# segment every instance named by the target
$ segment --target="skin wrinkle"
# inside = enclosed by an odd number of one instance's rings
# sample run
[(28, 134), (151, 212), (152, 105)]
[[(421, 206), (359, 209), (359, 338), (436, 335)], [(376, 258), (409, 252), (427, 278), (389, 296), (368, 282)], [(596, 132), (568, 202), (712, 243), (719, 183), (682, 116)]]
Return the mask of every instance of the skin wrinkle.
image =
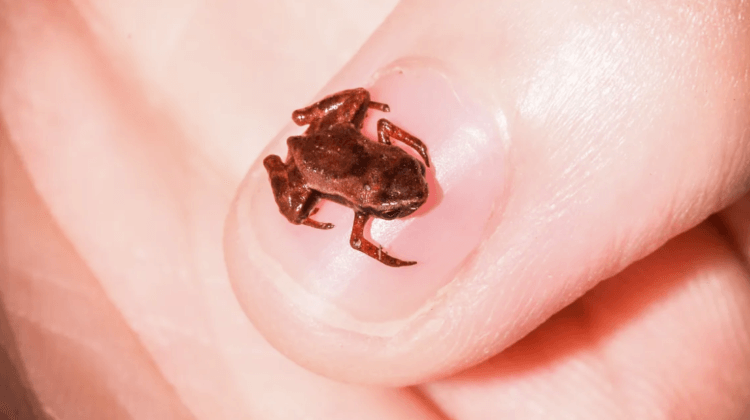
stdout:
[[(85, 362), (66, 357), (65, 363), (58, 363), (54, 367), (41, 366), (51, 370), (51, 377), (66, 370), (79, 370), (79, 374), (86, 379), (75, 384), (75, 388), (83, 389), (82, 393), (88, 397), (97, 400), (96, 404), (104, 400), (105, 412), (110, 418), (121, 419), (130, 418), (126, 402), (119, 400), (117, 393), (110, 393), (106, 382), (101, 382), (94, 385), (95, 378), (90, 381), (85, 380), (92, 377), (91, 373), (96, 369), (93, 365), (92, 361), (89, 357)], [(58, 357), (70, 351), (70, 347), (76, 347), (82, 343), (67, 336), (46, 328), (42, 328), (41, 325), (24, 318), (20, 318), (18, 328), (24, 331), (24, 335), (34, 336), (35, 332), (39, 335), (43, 335), (45, 339), (53, 339), (59, 349)], [(95, 407), (92, 403), (81, 406), (80, 413), (92, 412)], [(46, 403), (45, 410), (52, 411), (57, 404)], [(54, 364), (54, 359), (48, 358), (50, 364)], [(52, 332), (52, 337), (47, 336)]]
[[(737, 261), (741, 262), (742, 275), (747, 281), (747, 285), (750, 286), (750, 249), (746, 251), (742, 249), (742, 244), (733, 233), (736, 229), (730, 229), (729, 215), (727, 214), (733, 210), (732, 207), (746, 205), (750, 202), (750, 194), (747, 194), (730, 208), (710, 217), (707, 224), (716, 231), (716, 235), (723, 238), (728, 248), (731, 250)], [(738, 332), (738, 342), (741, 347), (744, 342), (746, 348), (750, 348), (750, 320), (745, 320), (743, 325), (740, 318), (739, 320), (735, 320), (741, 324), (733, 330)], [(750, 229), (746, 228), (745, 235), (748, 235), (744, 239), (746, 244), (750, 244)], [(747, 360), (746, 364), (750, 366), (750, 352), (746, 352), (746, 356)], [(746, 386), (750, 387), (750, 383)]]
[[(594, 296), (588, 295), (583, 298), (581, 303), (574, 304), (573, 307), (578, 307), (581, 305), (585, 305), (582, 307), (590, 307), (586, 305), (587, 301), (589, 305), (596, 304), (598, 299)], [(650, 274), (645, 270), (633, 270), (637, 268), (635, 267), (629, 269), (634, 277), (639, 277)], [(643, 401), (631, 401), (631, 403), (621, 404), (620, 407), (643, 407)], [(661, 382), (659, 380), (655, 381), (651, 380), (652, 381), (643, 381), (642, 385), (647, 386), (651, 389), (656, 389), (650, 384), (657, 384)], [(627, 381), (611, 379), (611, 383), (621, 383), (620, 389), (626, 389)], [(616, 367), (618, 363), (610, 362), (604, 362), (600, 365), (605, 368), (610, 367)], [(577, 324), (580, 328), (591, 328), (589, 327), (585, 327), (581, 317), (575, 317)], [(664, 387), (659, 388), (667, 391), (674, 388), (668, 384), (665, 384)], [(650, 395), (652, 392), (640, 392), (633, 395)], [(632, 418), (645, 418), (634, 413), (631, 413)], [(607, 360), (606, 353), (600, 352), (603, 360)], [(599, 347), (594, 343), (593, 347), (587, 347), (590, 349), (595, 349)], [(562, 312), (563, 314), (570, 313), (570, 309), (567, 309)], [(597, 287), (599, 288), (606, 287), (606, 282)], [(559, 317), (555, 317), (547, 323), (555, 322), (553, 321)], [(587, 342), (590, 340), (581, 339), (580, 342)], [(690, 295), (692, 295), (696, 293), (686, 292)], [(513, 351), (513, 348), (512, 348), (507, 351)], [(590, 311), (586, 311), (585, 313), (590, 313)], [(544, 329), (543, 325), (540, 329)], [(570, 336), (570, 334), (566, 334), (566, 336)], [(669, 418), (676, 418), (674, 417), (666, 417)], [(610, 371), (608, 368), (606, 372)], [(622, 417), (625, 418), (631, 418), (629, 417)], [(657, 325), (655, 328), (659, 328)], [(518, 344), (520, 345), (524, 342)], [(679, 293), (686, 294), (681, 292)]]
[[(724, 404), (728, 406), (732, 405), (733, 400), (741, 400), (742, 395), (750, 395), (750, 386), (746, 385), (744, 390), (740, 389), (735, 395), (729, 395), (726, 390), (731, 389), (733, 383), (741, 381), (742, 375), (737, 373), (746, 369), (750, 364), (750, 353), (744, 350), (749, 348), (748, 332), (750, 331), (750, 322), (740, 319), (736, 319), (730, 316), (729, 306), (738, 309), (738, 306), (749, 303), (747, 301), (738, 305), (731, 305), (738, 302), (734, 299), (730, 299), (730, 305), (726, 305), (720, 304), (714, 300), (708, 302), (709, 308), (715, 310), (710, 314), (722, 319), (728, 319), (732, 321), (727, 330), (727, 335), (732, 338), (726, 340), (731, 348), (733, 344), (736, 352), (745, 354), (744, 360), (740, 360), (738, 364), (733, 368), (727, 369), (723, 369), (718, 360), (713, 361), (713, 368), (721, 373), (719, 377), (713, 393), (717, 399), (724, 399)], [(750, 279), (744, 266), (739, 268), (745, 280)], [(716, 280), (709, 285), (717, 289)], [(734, 324), (741, 323), (737, 329)], [(695, 294), (699, 294), (700, 290), (696, 290)]]
[[(10, 173), (7, 157), (12, 150), (9, 141), (9, 131), (4, 116), (0, 116), (0, 374), (3, 382), (0, 386), (0, 412), (4, 411), (9, 419), (11, 412), (19, 418), (30, 418), (43, 419), (48, 418), (42, 411), (40, 402), (32, 389), (27, 371), (28, 367), (23, 360), (9, 313), (7, 302), (7, 294), (2, 286), (12, 276), (7, 242), (9, 237), (5, 223), (8, 217), (6, 203), (9, 196), (5, 180)], [(7, 25), (3, 18), (4, 14), (0, 12), (0, 43), (6, 38), (2, 36), (6, 33)], [(0, 10), (4, 9), (4, 3), (0, 3)], [(12, 395), (5, 395), (8, 391)]]
[[(673, 214), (671, 224), (676, 226), (680, 224), (693, 213), (693, 209), (699, 208), (708, 204), (713, 203), (717, 208), (726, 204), (724, 203), (717, 203), (717, 197), (712, 196), (707, 192), (714, 191), (716, 195), (720, 189), (717, 188), (713, 189), (704, 189), (704, 193), (698, 195), (699, 199), (691, 202), (680, 197), (675, 197), (673, 201), (673, 208), (665, 212), (667, 214)], [(681, 57), (683, 62), (689, 67), (694, 67), (697, 73), (700, 63), (700, 55), (692, 55), (687, 57)], [(701, 19), (691, 19), (693, 25), (689, 25), (690, 28), (697, 28), (705, 33), (708, 17)], [(725, 37), (721, 33), (713, 38), (705, 40), (706, 48), (712, 44), (725, 45)], [(679, 43), (685, 44), (686, 40), (692, 34), (686, 30), (683, 37), (679, 38)], [(704, 87), (691, 86), (690, 91), (705, 91)], [(732, 149), (725, 149), (727, 154), (737, 157), (737, 153), (732, 153)], [(719, 83), (725, 74), (721, 74), (713, 79)], [(692, 11), (689, 16), (704, 16), (699, 13)], [(723, 172), (728, 180), (735, 174)], [(686, 203), (690, 203), (686, 208), (678, 203)], [(722, 163), (730, 162), (734, 159), (722, 160)], [(724, 165), (717, 165), (716, 169), (717, 171)], [(684, 15), (689, 12), (683, 10)], [(711, 48), (716, 48), (712, 45)], [(709, 101), (706, 96), (706, 101)], [(690, 193), (685, 192), (686, 195)], [(678, 47), (676, 50), (680, 50)], [(740, 165), (735, 167), (740, 167)]]
[[(105, 72), (104, 73), (100, 73), (100, 74), (104, 74), (105, 76), (109, 73)], [(136, 327), (138, 326), (133, 326)]]
[[(176, 144), (164, 144), (164, 150), (169, 150), (168, 154), (174, 155), (178, 151), (183, 151), (183, 154), (179, 157), (170, 161), (173, 163), (191, 162), (184, 165), (174, 165), (170, 167), (176, 169), (172, 173), (170, 179), (185, 179), (189, 173), (188, 167), (200, 167), (209, 169), (203, 171), (203, 175), (212, 175), (212, 169), (216, 169), (205, 160), (199, 158), (204, 155), (197, 153), (191, 153), (183, 147), (176, 147)], [(91, 49), (97, 52), (97, 65), (101, 64), (105, 65), (105, 69), (97, 73), (107, 79), (109, 85), (122, 85), (123, 80), (120, 79), (121, 73), (106, 65), (108, 62), (101, 52), (103, 48), (100, 44), (90, 44)], [(191, 222), (186, 205), (184, 203), (178, 207), (182, 222), (186, 226), (191, 226)], [(135, 98), (128, 98), (125, 104), (118, 104), (132, 109), (139, 109), (136, 107), (129, 107), (129, 102), (135, 102)], [(188, 263), (192, 266), (191, 272), (196, 272), (194, 261), (199, 261), (195, 259), (188, 259)], [(143, 118), (154, 119), (148, 112), (154, 110), (143, 110)], [(169, 139), (183, 137), (181, 136), (166, 135), (161, 137), (161, 139)], [(162, 165), (158, 165), (163, 173), (168, 167)], [(139, 92), (139, 88), (128, 90), (131, 92)], [(173, 126), (168, 126), (166, 130), (177, 129)], [(93, 39), (96, 37), (90, 36), (79, 38)], [(80, 14), (77, 18), (78, 23), (82, 22)], [(194, 156), (190, 160), (185, 156)], [(164, 119), (168, 121), (169, 117)]]
[[(69, 316), (63, 317), (48, 318), (34, 316), (32, 311), (25, 311), (21, 309), (16, 309), (16, 305), (23, 305), (24, 299), (13, 299), (13, 306), (9, 307), (9, 313), (16, 315), (15, 319), (20, 320), (25, 327), (16, 326), (16, 331), (26, 331), (30, 325), (41, 332), (57, 336), (77, 345), (82, 345), (96, 353), (104, 355), (107, 345), (112, 351), (114, 342), (102, 342), (97, 346), (94, 338), (85, 339), (84, 335), (68, 333), (62, 330), (64, 322), (71, 322), (72, 316), (84, 306), (100, 311), (106, 310), (109, 305), (106, 301), (102, 301), (101, 296), (97, 299), (95, 290), (102, 292), (98, 286), (88, 287), (76, 287), (68, 286), (63, 280), (57, 281), (48, 276), (42, 275), (31, 276), (24, 273), (33, 264), (33, 260), (29, 261), (28, 256), (19, 261), (14, 261), (23, 268), (17, 268), (9, 263), (5, 266), (9, 268), (7, 279), (23, 279), (18, 284), (26, 287), (31, 286), (30, 294), (35, 293), (34, 290), (43, 290), (47, 293), (50, 286), (57, 288), (67, 294), (73, 294), (75, 298), (79, 298), (73, 306), (75, 310), (67, 312)], [(41, 202), (36, 191), (28, 178), (22, 180), (10, 175), (9, 179), (14, 179), (14, 188), (26, 188), (34, 195), (37, 206), (28, 217), (34, 218), (39, 229), (45, 229), (46, 225), (51, 224), (51, 229), (57, 231), (59, 227), (56, 220), (52, 218), (45, 203)], [(84, 260), (80, 256), (72, 243), (66, 242), (67, 251), (63, 251), (67, 255), (75, 259), (80, 271), (92, 277), (90, 269)], [(56, 263), (59, 259), (60, 250), (57, 245), (43, 244), (43, 249), (50, 261)], [(23, 170), (22, 163), (11, 145), (6, 150), (11, 150), (11, 163), (7, 166), (16, 170)], [(55, 302), (49, 301), (45, 304), (40, 304), (45, 301), (38, 298), (33, 301), (38, 305), (52, 308)], [(184, 406), (174, 411), (178, 414), (181, 410), (184, 417), (179, 418), (190, 418)], [(43, 408), (48, 414), (55, 412), (48, 402)], [(172, 398), (179, 400), (180, 396), (172, 388)], [(56, 327), (50, 324), (50, 318), (61, 324)], [(86, 328), (96, 328), (96, 324), (85, 323)], [(120, 343), (113, 348), (128, 348)], [(150, 360), (145, 363), (152, 363), (154, 369), (158, 369), (155, 363)], [(11, 221), (15, 217), (12, 213), (8, 213)], [(42, 286), (32, 284), (42, 282), (46, 284)], [(74, 329), (70, 332), (83, 332), (79, 329)], [(142, 344), (133, 336), (140, 348)], [(37, 213), (42, 214), (42, 217), (33, 217)], [(6, 293), (14, 290), (5, 288)], [(95, 315), (101, 315), (101, 312), (96, 312)], [(40, 369), (35, 363), (34, 368)], [(3, 163), (9, 163), (5, 159)], [(8, 255), (5, 251), (2, 255)], [(119, 312), (114, 316), (120, 316)], [(81, 317), (85, 314), (77, 314)], [(124, 343), (129, 340), (123, 339)], [(40, 243), (34, 246), (39, 247)], [(141, 352), (146, 351), (141, 348)], [(127, 376), (128, 372), (123, 372)]]
[[(31, 312), (13, 308), (9, 308), (7, 313), (12, 314), (15, 321), (20, 324), (15, 327), (18, 329), (28, 330), (29, 327), (33, 327), (45, 335), (51, 335), (59, 337), (78, 346), (82, 346), (96, 353), (105, 354), (106, 347), (102, 345), (97, 345), (97, 341), (93, 339), (86, 340), (84, 336), (72, 334), (70, 331), (66, 332), (64, 327), (54, 327), (47, 322), (39, 319)], [(45, 410), (52, 410), (46, 405)], [(14, 275), (13, 278), (18, 278), (20, 275)]]
[[(622, 408), (632, 407), (635, 405), (625, 403), (626, 399), (621, 385), (624, 381), (621, 380), (622, 372), (618, 372), (614, 367), (615, 363), (607, 363), (607, 352), (602, 343), (604, 341), (593, 334), (594, 319), (592, 315), (593, 306), (597, 303), (585, 296), (561, 312), (565, 313), (569, 310), (575, 311), (576, 333), (575, 338), (577, 342), (584, 343), (588, 343), (584, 351), (591, 356), (590, 358), (601, 362), (597, 363), (596, 367), (603, 371), (602, 377), (609, 380), (598, 380), (597, 385), (598, 393), (604, 401), (620, 401), (620, 405), (614, 404)], [(592, 379), (596, 379), (596, 372), (593, 368), (588, 370)], [(602, 387), (606, 387), (607, 392), (601, 392)]]
[[(743, 198), (728, 208), (709, 218), (709, 222), (720, 232), (727, 238), (729, 243), (737, 254), (739, 260), (743, 262), (746, 271), (750, 273), (750, 230), (747, 226), (736, 226), (737, 222), (736, 217), (733, 217), (737, 210), (741, 211), (750, 207), (750, 195), (746, 194)], [(744, 234), (745, 237), (740, 236)], [(738, 229), (740, 233), (737, 233)]]

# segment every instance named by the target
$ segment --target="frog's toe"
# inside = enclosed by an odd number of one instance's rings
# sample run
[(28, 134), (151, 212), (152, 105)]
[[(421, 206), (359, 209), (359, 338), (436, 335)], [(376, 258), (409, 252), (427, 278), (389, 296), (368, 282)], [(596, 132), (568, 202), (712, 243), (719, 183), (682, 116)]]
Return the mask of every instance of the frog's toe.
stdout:
[(302, 224), (308, 226), (318, 229), (326, 230), (331, 229), (335, 226), (331, 223), (325, 223), (317, 221), (308, 217), (308, 218), (303, 221)]
[(387, 256), (388, 258), (379, 259), (379, 261), (389, 266), (394, 267), (402, 267), (414, 265), (418, 262), (414, 261), (405, 261), (389, 256)]

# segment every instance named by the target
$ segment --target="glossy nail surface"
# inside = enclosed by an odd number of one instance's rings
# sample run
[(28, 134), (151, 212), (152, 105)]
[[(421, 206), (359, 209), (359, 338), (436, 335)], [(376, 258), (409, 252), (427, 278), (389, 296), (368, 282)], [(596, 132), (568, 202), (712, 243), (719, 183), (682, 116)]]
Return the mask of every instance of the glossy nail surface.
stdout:
[[(335, 224), (335, 229), (324, 231), (290, 223), (278, 212), (264, 167), (256, 164), (248, 175), (237, 199), (237, 216), (242, 238), (256, 263), (275, 265), (275, 271), (265, 271), (270, 278), (258, 278), (253, 281), (274, 281), (279, 288), (296, 296), (307, 294), (315, 300), (336, 307), (336, 311), (320, 311), (334, 317), (336, 312), (362, 323), (381, 323), (407, 318), (429, 307), (429, 303), (468, 261), (487, 233), (488, 221), (500, 216), (506, 184), (504, 143), (497, 117), (488, 112), (450, 79), (445, 72), (423, 62), (410, 61), (392, 65), (379, 72), (368, 89), (373, 101), (389, 104), (391, 113), (369, 110), (363, 134), (377, 142), (376, 123), (382, 116), (425, 142), (432, 162), (426, 173), (430, 191), (428, 201), (408, 218), (392, 220), (374, 219), (368, 227), (372, 240), (394, 257), (416, 261), (417, 265), (397, 268), (389, 267), (351, 248), (349, 240), (355, 213), (350, 209), (332, 202), (321, 202), (316, 220)], [(274, 153), (286, 158), (286, 137), (300, 133), (303, 129), (289, 127), (264, 154)]]

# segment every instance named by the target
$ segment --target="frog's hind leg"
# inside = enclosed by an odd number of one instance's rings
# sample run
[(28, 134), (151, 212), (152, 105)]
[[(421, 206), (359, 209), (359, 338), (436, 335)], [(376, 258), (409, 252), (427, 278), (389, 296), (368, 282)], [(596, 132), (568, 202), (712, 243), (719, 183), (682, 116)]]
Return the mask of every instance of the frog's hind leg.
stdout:
[(281, 161), (280, 156), (270, 155), (262, 161), (269, 175), (274, 196), (280, 212), (293, 224), (301, 224), (319, 229), (331, 229), (335, 225), (317, 221), (309, 218), (318, 211), (316, 206), (322, 197), (320, 193), (305, 186), (302, 176), (293, 164), (288, 165)]
[(377, 124), (378, 138), (381, 143), (387, 144), (391, 144), (390, 137), (400, 141), (409, 146), (419, 153), (428, 167), (430, 166), (427, 150), (425, 144), (419, 139), (392, 123), (386, 119), (380, 119)]
[(356, 212), (352, 231), (350, 239), (350, 245), (355, 249), (377, 260), (386, 265), (393, 267), (400, 267), (414, 265), (416, 261), (405, 261), (392, 257), (382, 250), (382, 247), (374, 245), (364, 237), (364, 228), (370, 216), (363, 212)]
[(356, 127), (361, 128), (367, 109), (372, 108), (385, 112), (389, 112), (389, 107), (385, 104), (370, 101), (370, 94), (365, 88), (358, 88), (342, 91), (324, 98), (318, 102), (307, 107), (294, 111), (292, 115), (293, 121), (298, 125), (310, 125), (310, 129), (315, 130), (336, 124), (345, 123), (353, 123)]

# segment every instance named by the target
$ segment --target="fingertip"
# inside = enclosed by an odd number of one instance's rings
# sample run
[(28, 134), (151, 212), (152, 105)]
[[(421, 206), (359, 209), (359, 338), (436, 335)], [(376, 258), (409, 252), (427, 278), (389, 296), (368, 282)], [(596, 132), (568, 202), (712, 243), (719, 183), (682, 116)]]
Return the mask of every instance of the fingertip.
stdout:
[[(430, 195), (426, 204), (406, 219), (372, 222), (371, 238), (399, 257), (420, 262), (416, 265), (393, 269), (350, 248), (348, 228), (326, 233), (288, 223), (278, 213), (266, 178), (253, 166), (238, 194), (237, 228), (242, 244), (234, 250), (245, 272), (232, 276), (246, 312), (268, 339), (297, 362), (326, 375), (351, 381), (405, 384), (448, 373), (500, 351), (586, 291), (712, 213), (748, 171), (726, 175), (727, 144), (742, 139), (740, 130), (723, 131), (729, 114), (723, 91), (737, 92), (724, 81), (741, 79), (710, 64), (737, 51), (705, 48), (691, 66), (680, 65), (681, 53), (695, 56), (682, 40), (712, 29), (703, 25), (686, 38), (674, 37), (673, 28), (659, 28), (660, 42), (651, 42), (653, 27), (630, 26), (636, 37), (603, 23), (595, 28), (573, 15), (561, 20), (556, 13), (518, 3), (515, 12), (530, 24), (524, 31), (507, 31), (500, 16), (488, 16), (482, 30), (442, 35), (442, 40), (457, 36), (476, 40), (468, 50), (429, 45), (434, 38), (418, 36), (405, 44), (400, 23), (414, 21), (413, 10), (397, 10), (388, 25), (331, 84), (339, 89), (355, 86), (374, 73), (371, 95), (394, 109), (389, 119), (426, 143), (431, 156), (425, 162)], [(328, 202), (321, 207), (322, 218), (347, 227), (353, 222), (351, 209)], [(375, 71), (382, 56), (424, 54), (437, 59), (409, 58)], [(429, 19), (433, 26), (458, 7), (444, 1)], [(285, 153), (282, 139), (295, 132), (289, 130), (273, 143), (268, 152)], [(674, 17), (681, 26), (702, 25), (712, 19), (680, 20), (686, 16)], [(469, 87), (443, 67), (439, 59), (449, 61)], [(499, 27), (501, 42), (493, 44), (485, 34)], [(364, 134), (375, 139), (371, 119), (366, 121)], [(677, 139), (691, 147), (674, 147)], [(712, 86), (696, 93), (695, 86)], [(461, 27), (453, 21), (444, 28)]]
[[(439, 292), (454, 280), (487, 233), (488, 222), (502, 205), (505, 182), (502, 141), (492, 116), (439, 69), (429, 64), (408, 61), (394, 66), (399, 70), (382, 72), (370, 89), (375, 98), (391, 104), (398, 123), (428, 144), (435, 166), (429, 173), (430, 195), (427, 202), (408, 219), (374, 220), (369, 230), (374, 243), (387, 247), (389, 255), (402, 258), (398, 267), (390, 267), (349, 247), (350, 229), (337, 229), (326, 235), (308, 227), (292, 225), (279, 214), (266, 174), (253, 166), (243, 182), (226, 223), (225, 249), (230, 278), (241, 305), (250, 319), (272, 344), (295, 361), (321, 374), (348, 381), (401, 385), (415, 383), (445, 369), (430, 365), (427, 353), (440, 351), (431, 340), (445, 324), (445, 311), (431, 312), (447, 295)], [(322, 202), (317, 218), (334, 221), (329, 225), (353, 226), (352, 210), (334, 203)], [(294, 132), (287, 128), (270, 147), (275, 152), (284, 154), (284, 138)], [(375, 121), (367, 120), (364, 134), (375, 140)], [(412, 334), (421, 337), (415, 345)]]

